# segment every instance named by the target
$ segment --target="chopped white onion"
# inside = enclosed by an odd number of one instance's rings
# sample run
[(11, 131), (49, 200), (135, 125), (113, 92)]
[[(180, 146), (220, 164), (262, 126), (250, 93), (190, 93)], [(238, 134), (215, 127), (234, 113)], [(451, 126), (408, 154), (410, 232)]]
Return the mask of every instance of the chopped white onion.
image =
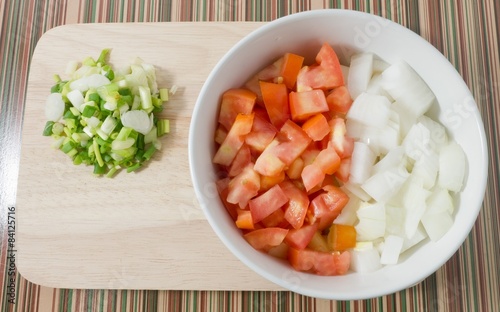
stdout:
[(65, 104), (61, 93), (51, 93), (47, 98), (45, 108), (45, 115), (47, 120), (57, 122), (63, 115), (65, 108)]
[(442, 147), (439, 156), (439, 172), (438, 185), (443, 188), (447, 189), (454, 192), (458, 192), (462, 189), (465, 173), (466, 165), (466, 161), (465, 154), (461, 146), (454, 142)]
[(352, 56), (348, 75), (347, 83), (348, 89), (352, 99), (356, 99), (359, 95), (367, 90), (369, 82), (372, 76), (373, 68), (373, 54), (369, 53), (360, 53)]

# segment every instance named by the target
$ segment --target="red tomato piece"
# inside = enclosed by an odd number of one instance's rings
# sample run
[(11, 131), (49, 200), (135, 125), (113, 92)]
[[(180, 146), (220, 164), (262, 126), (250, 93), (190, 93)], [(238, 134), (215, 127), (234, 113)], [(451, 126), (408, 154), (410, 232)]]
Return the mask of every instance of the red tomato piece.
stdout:
[(327, 90), (344, 85), (344, 79), (339, 61), (337, 55), (333, 49), (328, 43), (324, 43), (316, 57), (317, 64), (303, 67), (298, 74), (297, 79), (297, 91), (299, 92), (317, 89)]
[(235, 221), (236, 226), (241, 229), (250, 230), (251, 230), (255, 229), (251, 213), (249, 210), (237, 208), (236, 210), (237, 214), (237, 218)]
[(350, 265), (351, 256), (349, 252), (345, 251), (341, 253), (337, 252), (323, 252), (305, 249), (302, 250), (290, 247), (288, 251), (288, 259), (291, 264), (296, 270), (313, 273), (325, 276), (344, 275), (348, 270)]
[(249, 202), (249, 206), (252, 216), (254, 223), (259, 222), (274, 212), (279, 209), (288, 202), (288, 198), (279, 185), (275, 185), (264, 193), (255, 198), (251, 199)]
[(218, 121), (228, 130), (230, 129), (237, 115), (241, 113), (247, 115), (251, 114), (254, 107), (255, 102), (256, 98), (256, 94), (248, 90), (244, 89), (230, 89), (223, 94), (222, 99), (221, 107)]
[(320, 141), (327, 136), (330, 131), (330, 127), (326, 118), (323, 114), (316, 114), (310, 118), (302, 125), (302, 129), (306, 132), (313, 141)]
[(331, 225), (334, 220), (338, 216), (349, 200), (348, 195), (343, 192), (340, 188), (332, 185), (328, 185), (324, 187), (325, 192), (318, 194), (311, 202), (308, 212), (309, 224), (318, 223), (318, 229), (322, 230)]
[(330, 141), (338, 155), (342, 158), (350, 157), (352, 153), (354, 146), (354, 140), (346, 135), (346, 130), (345, 119), (337, 117), (329, 121), (330, 129), (331, 127), (330, 136)]
[(261, 92), (264, 104), (271, 122), (276, 128), (281, 128), (285, 121), (290, 118), (290, 111), (288, 101), (288, 91), (286, 85), (281, 83), (279, 84), (264, 81), (260, 81)]
[(346, 86), (339, 86), (331, 91), (326, 98), (329, 108), (332, 113), (345, 114), (347, 113), (353, 102), (350, 94)]
[(317, 156), (314, 162), (316, 164), (320, 167), (323, 173), (328, 174), (330, 175), (334, 173), (339, 169), (341, 162), (341, 160), (334, 148), (330, 146), (325, 149), (321, 150), (320, 152)]
[(250, 149), (247, 145), (243, 144), (239, 151), (237, 153), (230, 167), (229, 166), (228, 174), (231, 178), (239, 174), (251, 161), (251, 154)]
[(297, 92), (293, 92), (293, 91), (289, 93), (289, 101), (290, 109), (292, 120), (297, 121), (305, 121), (310, 117), (316, 114), (325, 112), (329, 111), (328, 105), (326, 99), (324, 92), (321, 90), (307, 90), (309, 91)]
[[(264, 119), (261, 115), (256, 112), (255, 115), (251, 131), (245, 137), (245, 143), (256, 153), (262, 153), (266, 147), (270, 144), (278, 132), (276, 128), (268, 121)], [(268, 113), (264, 112), (266, 115)]]
[(257, 195), (260, 188), (260, 176), (253, 168), (253, 163), (249, 163), (242, 171), (242, 172), (232, 179), (229, 183), (228, 187), (229, 191), (227, 197), (227, 202), (234, 204), (238, 204), (241, 209), (247, 206), (249, 200)]
[(291, 165), (293, 161), (297, 158), (304, 152), (311, 142), (311, 140), (307, 134), (302, 130), (303, 129), (291, 120), (287, 120), (283, 126), (280, 130), (280, 135), (278, 139), (281, 141), (275, 152), (278, 156), (287, 166)]
[(306, 166), (304, 168), (301, 174), (301, 177), (306, 191), (309, 191), (319, 184), (324, 180), (325, 176), (325, 174), (319, 166), (314, 162), (313, 163)]
[(254, 169), (262, 175), (269, 176), (277, 176), (285, 169), (286, 165), (278, 156), (276, 151), (280, 143), (279, 141), (275, 139), (270, 143), (260, 155), (257, 159), (255, 163)]
[(306, 193), (297, 187), (295, 184), (288, 180), (286, 180), (280, 184), (283, 191), (289, 200), (284, 209), (285, 213), (284, 217), (290, 224), (293, 228), (297, 229), (302, 227), (305, 219), (309, 204), (309, 199)]
[(349, 181), (351, 162), (351, 158), (349, 157), (341, 160), (340, 166), (338, 170), (335, 173), (335, 177), (339, 180), (345, 183), (347, 183)]
[(236, 155), (243, 144), (245, 140), (245, 135), (250, 132), (253, 124), (254, 115), (253, 113), (249, 115), (238, 114), (233, 124), (224, 141), (221, 145), (213, 158), (213, 162), (221, 165), (228, 166), (232, 163)]
[(245, 240), (255, 249), (267, 252), (271, 248), (280, 245), (284, 240), (289, 230), (275, 227), (273, 228), (264, 228), (255, 230), (248, 233), (244, 235)]
[(289, 224), (284, 217), (284, 211), (281, 209), (279, 209), (274, 212), (262, 220), (261, 223), (264, 227), (275, 227), (286, 228)]
[(228, 186), (230, 181), (230, 178), (224, 178), (216, 181), (216, 186), (221, 200), (224, 206), (233, 220), (236, 220), (238, 216), (237, 213), (238, 206), (234, 204), (227, 202), (227, 197), (229, 190)]
[(279, 75), (283, 78), (283, 82), (289, 89), (293, 89), (295, 85), (298, 73), (302, 67), (303, 62), (305, 57), (291, 53), (286, 53), (283, 58), (282, 68)]
[(302, 249), (306, 248), (311, 241), (313, 237), (317, 231), (317, 227), (316, 223), (311, 225), (306, 225), (300, 228), (296, 229), (291, 229), (285, 238), (285, 242), (291, 247), (298, 249)]

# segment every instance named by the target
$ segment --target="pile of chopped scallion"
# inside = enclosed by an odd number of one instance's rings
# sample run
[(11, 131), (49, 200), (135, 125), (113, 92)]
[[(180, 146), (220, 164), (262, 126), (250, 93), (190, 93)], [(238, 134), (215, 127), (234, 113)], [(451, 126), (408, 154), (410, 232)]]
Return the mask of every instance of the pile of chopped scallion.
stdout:
[(154, 66), (137, 59), (134, 63), (120, 71), (114, 71), (108, 61), (110, 49), (103, 49), (97, 60), (87, 56), (81, 63), (71, 62), (65, 71), (71, 78), (63, 81), (58, 74), (54, 76), (55, 82), (47, 99), (45, 110), (47, 121), (43, 132), (43, 136), (52, 136), (55, 140), (52, 146), (62, 151), (70, 157), (75, 165), (85, 164), (94, 166), (94, 174), (112, 177), (122, 169), (131, 172), (138, 169), (151, 159), (154, 153), (162, 147), (158, 138), (169, 132), (169, 119), (158, 118), (155, 114), (162, 111), (164, 102), (168, 101), (169, 94), (174, 94), (176, 87), (169, 89), (158, 88)]

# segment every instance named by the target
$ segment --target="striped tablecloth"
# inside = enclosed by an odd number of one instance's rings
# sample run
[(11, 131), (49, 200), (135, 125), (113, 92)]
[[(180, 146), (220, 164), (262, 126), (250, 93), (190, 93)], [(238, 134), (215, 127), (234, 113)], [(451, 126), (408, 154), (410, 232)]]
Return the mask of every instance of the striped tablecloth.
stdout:
[[(264, 0), (150, 0), (0, 0), (0, 218), (1, 222), (0, 261), (0, 311), (7, 311), (274, 311), (500, 311), (500, 243), (499, 148), (498, 139), (500, 135), (500, 22), (500, 0), (442, 0), (290, 0), (286, 1)], [(8, 251), (9, 233), (7, 225), (9, 209), (15, 206), (22, 119), (30, 60), (38, 40), (47, 30), (60, 25), (75, 23), (193, 21), (267, 21), (296, 12), (323, 8), (343, 8), (368, 12), (388, 18), (407, 27), (425, 38), (445, 55), (461, 74), (475, 97), (481, 112), (490, 144), (490, 173), (483, 208), (472, 231), (459, 251), (437, 272), (416, 286), (393, 295), (368, 300), (347, 302), (319, 300), (287, 292), (265, 292), (97, 290), (52, 289), (30, 283), (15, 271), (15, 260)], [(9, 283), (15, 279), (15, 286)]]

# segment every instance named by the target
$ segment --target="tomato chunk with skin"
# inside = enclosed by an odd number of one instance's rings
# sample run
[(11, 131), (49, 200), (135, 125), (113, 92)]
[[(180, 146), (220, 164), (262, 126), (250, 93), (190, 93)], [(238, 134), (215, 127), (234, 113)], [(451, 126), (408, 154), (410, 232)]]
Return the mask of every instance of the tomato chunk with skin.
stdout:
[(276, 135), (278, 131), (270, 122), (266, 120), (259, 114), (255, 113), (254, 120), (252, 126), (252, 130), (245, 137), (245, 142), (255, 153), (259, 153), (263, 152), (266, 147), (270, 144)]
[(291, 229), (285, 238), (285, 242), (291, 247), (298, 249), (302, 249), (306, 248), (311, 241), (313, 237), (317, 231), (317, 227), (316, 223), (311, 225), (306, 225), (300, 228), (296, 229)]
[(331, 129), (330, 134), (330, 141), (338, 155), (342, 158), (351, 157), (354, 146), (354, 140), (346, 135), (346, 127), (344, 119), (340, 117), (336, 117), (329, 121), (330, 129)]
[(238, 204), (240, 208), (245, 208), (247, 205), (249, 200), (258, 194), (260, 187), (260, 176), (253, 168), (253, 163), (249, 163), (242, 171), (242, 172), (235, 177), (230, 181), (228, 185), (228, 189), (227, 202), (234, 204)]
[(308, 147), (312, 140), (309, 137), (302, 129), (302, 128), (292, 121), (288, 119), (280, 130), (280, 135), (278, 139), (281, 141), (277, 148), (275, 152), (280, 159), (288, 166), (292, 164), (293, 161), (301, 155), (304, 150)]
[(247, 145), (243, 144), (239, 151), (237, 153), (228, 171), (228, 176), (233, 177), (239, 174), (251, 161), (251, 154), (250, 149)]
[(316, 114), (310, 118), (302, 125), (302, 129), (306, 132), (313, 141), (320, 141), (327, 136), (330, 131), (330, 126), (329, 128), (328, 122), (326, 118), (323, 114)]
[(245, 135), (250, 132), (253, 124), (254, 115), (253, 113), (249, 115), (238, 114), (231, 128), (223, 142), (220, 146), (215, 155), (213, 159), (213, 162), (221, 165), (228, 166), (231, 164), (239, 150), (243, 144), (245, 140)]
[(238, 205), (237, 205), (227, 202), (227, 196), (229, 192), (229, 188), (228, 187), (230, 180), (230, 178), (224, 178), (216, 181), (216, 187), (222, 202), (224, 206), (233, 220), (236, 220), (238, 215), (237, 214)]
[(308, 212), (308, 219), (311, 224), (318, 223), (318, 229), (322, 230), (331, 225), (334, 220), (338, 216), (349, 200), (348, 195), (343, 192), (340, 188), (332, 185), (328, 185), (324, 187), (325, 192), (319, 194), (311, 201)]
[(347, 251), (341, 252), (322, 252), (305, 249), (302, 250), (290, 247), (288, 251), (288, 259), (291, 264), (296, 270), (306, 272), (314, 273), (320, 275), (326, 276), (343, 275), (348, 271), (350, 263), (351, 257), (350, 253)]
[(279, 185), (275, 185), (264, 193), (254, 198), (249, 201), (249, 208), (251, 212), (254, 223), (259, 222), (274, 212), (279, 209), (288, 202), (288, 198), (282, 190)]
[(280, 84), (262, 81), (260, 81), (261, 92), (264, 104), (271, 122), (276, 128), (281, 128), (284, 123), (290, 118), (290, 110), (288, 100), (288, 90), (286, 85), (281, 83)]
[(284, 217), (284, 211), (281, 209), (277, 209), (276, 211), (262, 220), (261, 223), (264, 227), (274, 227), (287, 228), (289, 224)]
[(277, 148), (281, 142), (275, 139), (269, 144), (256, 160), (254, 169), (262, 175), (269, 176), (275, 176), (277, 175), (286, 168), (286, 164), (278, 157)]
[(289, 200), (285, 207), (285, 213), (284, 217), (290, 224), (293, 228), (297, 229), (302, 227), (306, 216), (309, 205), (309, 198), (307, 194), (296, 186), (293, 182), (288, 180), (281, 183), (280, 185), (283, 191)]
[(336, 113), (345, 115), (348, 111), (352, 105), (353, 101), (349, 92), (346, 86), (339, 86), (331, 91), (327, 96), (326, 99), (331, 113)]
[(287, 86), (288, 89), (293, 89), (295, 85), (298, 73), (302, 67), (304, 59), (304, 57), (296, 54), (290, 53), (286, 53), (283, 58), (283, 62), (281, 72), (280, 70), (280, 75), (283, 79), (283, 83)]
[(247, 115), (252, 113), (256, 99), (256, 94), (246, 89), (230, 89), (223, 94), (222, 99), (221, 108), (219, 113), (219, 117), (218, 121), (228, 130), (230, 129), (237, 115), (241, 113)]
[(345, 183), (347, 183), (349, 181), (351, 162), (351, 158), (349, 157), (341, 160), (339, 168), (334, 174), (337, 179)]
[(297, 92), (307, 91), (315, 89), (319, 89), (326, 90), (345, 85), (339, 60), (337, 55), (333, 49), (328, 43), (324, 43), (321, 48), (316, 57), (317, 64), (314, 64), (310, 66), (304, 66), (298, 74), (297, 81)]
[(254, 230), (244, 235), (245, 240), (253, 247), (258, 250), (267, 252), (271, 248), (280, 245), (284, 240), (289, 230), (281, 228), (273, 227), (271, 228), (265, 228)]
[(237, 208), (236, 210), (237, 214), (237, 217), (235, 221), (236, 226), (241, 229), (251, 230), (255, 229), (253, 221), (251, 214), (252, 213), (248, 210)]
[(329, 110), (325, 95), (322, 90), (308, 90), (310, 91), (298, 92), (293, 92), (293, 91), (289, 93), (289, 101), (290, 109), (292, 120), (297, 121), (305, 121), (310, 117), (315, 115), (319, 113), (328, 112)]

